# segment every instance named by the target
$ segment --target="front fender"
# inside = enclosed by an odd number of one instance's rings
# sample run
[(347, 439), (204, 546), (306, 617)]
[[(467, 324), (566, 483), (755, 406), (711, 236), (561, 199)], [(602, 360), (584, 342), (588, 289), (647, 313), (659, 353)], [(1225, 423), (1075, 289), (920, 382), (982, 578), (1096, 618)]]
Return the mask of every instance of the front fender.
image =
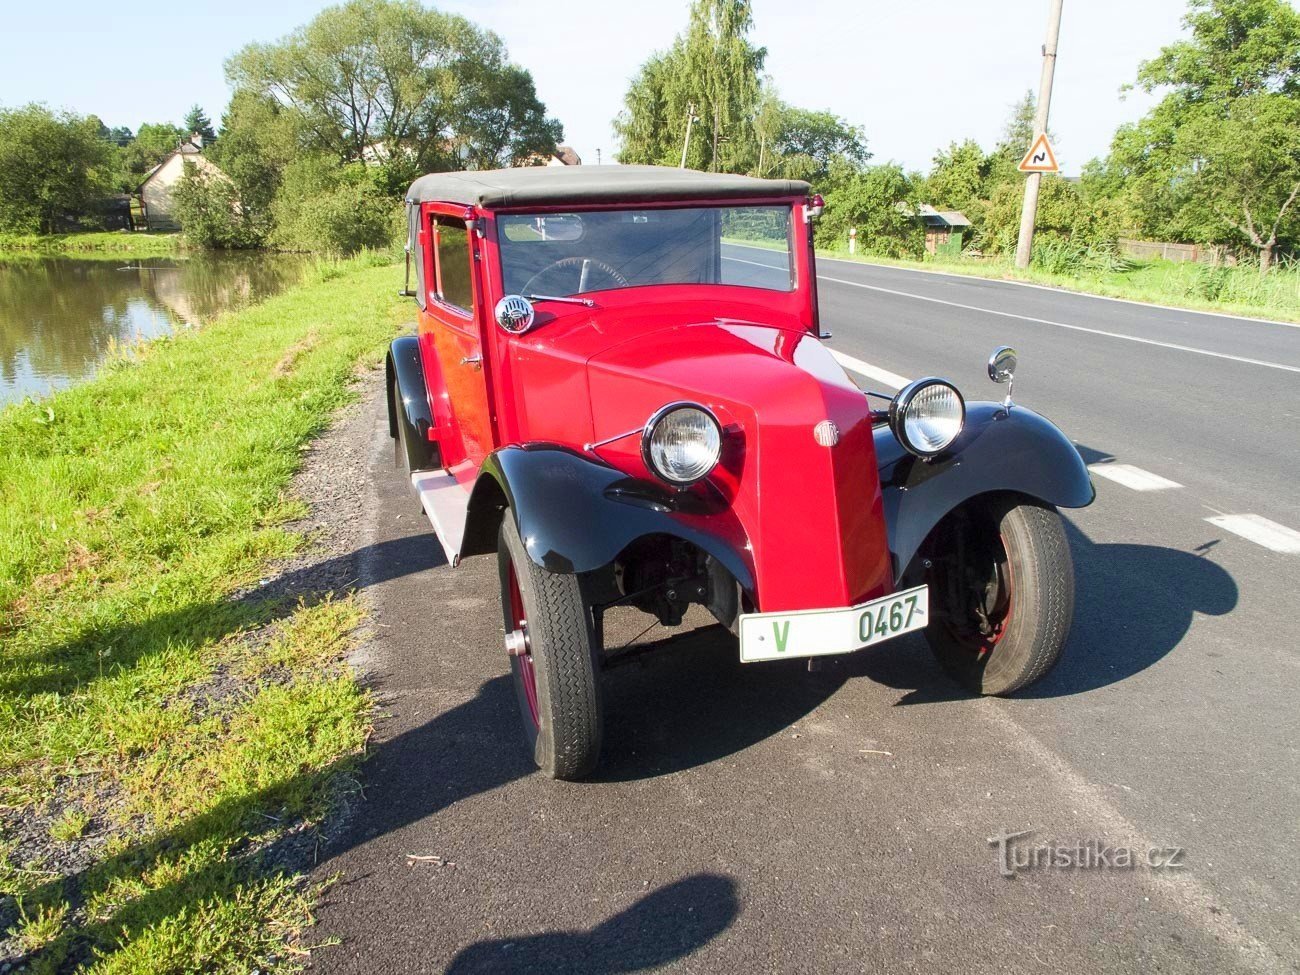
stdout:
[(410, 471), (415, 472), (435, 469), (442, 466), (438, 447), (433, 441), (436, 428), (418, 340), (413, 334), (397, 338), (391, 344), (386, 361), (389, 431), (390, 437), (399, 441)]
[(928, 462), (907, 452), (886, 426), (874, 432), (887, 528), (897, 581), (902, 577), (924, 540), (943, 517), (967, 500), (986, 493), (1010, 490), (1059, 507), (1078, 508), (1091, 504), (1095, 494), (1086, 466), (1072, 443), (1054, 424), (1031, 410), (1017, 405), (1008, 410), (994, 402), (968, 402), (965, 428), (948, 451)]
[(660, 534), (682, 538), (718, 560), (748, 594), (754, 592), (753, 567), (745, 552), (745, 537), (730, 510), (704, 511), (698, 498), (689, 492), (673, 492), (634, 478), (564, 447), (545, 445), (504, 447), (487, 456), (470, 499), (462, 555), (484, 554), (496, 550), (496, 534), (503, 508), (508, 507), (531, 559), (542, 568), (555, 573), (582, 573), (608, 566), (629, 544), (645, 536)]

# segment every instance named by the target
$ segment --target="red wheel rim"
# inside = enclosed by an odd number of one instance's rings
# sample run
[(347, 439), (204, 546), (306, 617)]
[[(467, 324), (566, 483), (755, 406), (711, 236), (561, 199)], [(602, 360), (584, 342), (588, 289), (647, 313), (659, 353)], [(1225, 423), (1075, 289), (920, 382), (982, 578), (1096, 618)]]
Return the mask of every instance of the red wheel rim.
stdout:
[[(982, 560), (978, 567), (992, 585), (993, 591), (991, 598), (985, 597), (983, 615), (973, 611), (951, 613), (943, 624), (950, 637), (959, 645), (981, 660), (989, 656), (1005, 636), (1012, 621), (1014, 598), (1014, 577), (1005, 538), (998, 533), (996, 549), (992, 545), (986, 554), (993, 557), (986, 563)], [(933, 581), (936, 591), (947, 593), (951, 591), (951, 582), (941, 570)], [(936, 558), (936, 569), (940, 563)]]
[[(515, 657), (533, 725), (539, 725), (539, 713), (535, 671), (530, 648), (523, 653)], [(527, 633), (527, 624), (522, 597), (513, 563), (508, 566), (508, 588), (509, 614), (513, 629)]]

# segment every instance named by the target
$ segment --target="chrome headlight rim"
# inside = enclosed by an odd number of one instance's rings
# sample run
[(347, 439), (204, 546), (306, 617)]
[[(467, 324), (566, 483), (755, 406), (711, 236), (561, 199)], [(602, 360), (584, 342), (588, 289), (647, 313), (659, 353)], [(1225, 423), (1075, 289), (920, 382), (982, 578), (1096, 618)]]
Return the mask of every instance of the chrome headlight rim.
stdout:
[[(705, 479), (717, 466), (721, 458), (722, 442), (722, 425), (713, 411), (702, 404), (692, 401), (675, 401), (665, 405), (654, 412), (646, 422), (642, 430), (641, 445), (641, 453), (646, 469), (659, 479), (672, 487), (684, 489)], [(712, 460), (704, 471), (696, 476), (687, 479), (677, 478), (670, 473), (660, 469), (654, 460), (652, 448), (654, 434), (660, 423), (676, 412), (689, 409), (701, 413), (712, 423), (716, 433), (717, 446)]]
[[(963, 396), (953, 383), (940, 377), (925, 377), (913, 381), (903, 388), (889, 404), (889, 424), (892, 432), (901, 445), (911, 453), (924, 459), (933, 458), (948, 450), (959, 437), (964, 429), (966, 414), (966, 404)], [(956, 427), (951, 437), (940, 446), (931, 448), (921, 446), (913, 442), (907, 434), (906, 425), (907, 412), (915, 400), (918, 394), (936, 386), (941, 386), (950, 390), (955, 397), (960, 410)]]

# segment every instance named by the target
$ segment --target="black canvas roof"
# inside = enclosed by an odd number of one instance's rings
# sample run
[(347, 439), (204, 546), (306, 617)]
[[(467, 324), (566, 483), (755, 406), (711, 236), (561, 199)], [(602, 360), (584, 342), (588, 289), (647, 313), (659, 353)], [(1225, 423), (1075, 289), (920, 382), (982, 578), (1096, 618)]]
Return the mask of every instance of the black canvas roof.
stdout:
[(416, 180), (408, 190), (407, 202), (448, 202), (494, 208), (596, 203), (640, 203), (703, 200), (736, 200), (809, 195), (810, 185), (801, 180), (767, 179), (656, 166), (582, 166), (522, 167), (496, 170), (431, 173)]

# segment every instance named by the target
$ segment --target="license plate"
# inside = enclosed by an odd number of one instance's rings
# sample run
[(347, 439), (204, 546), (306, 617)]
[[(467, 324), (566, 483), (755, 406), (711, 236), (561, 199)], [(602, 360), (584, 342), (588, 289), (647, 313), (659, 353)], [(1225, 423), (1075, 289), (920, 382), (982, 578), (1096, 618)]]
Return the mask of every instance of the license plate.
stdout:
[(928, 621), (928, 588), (923, 585), (848, 608), (741, 615), (739, 625), (740, 659), (745, 662), (849, 653), (925, 627)]

